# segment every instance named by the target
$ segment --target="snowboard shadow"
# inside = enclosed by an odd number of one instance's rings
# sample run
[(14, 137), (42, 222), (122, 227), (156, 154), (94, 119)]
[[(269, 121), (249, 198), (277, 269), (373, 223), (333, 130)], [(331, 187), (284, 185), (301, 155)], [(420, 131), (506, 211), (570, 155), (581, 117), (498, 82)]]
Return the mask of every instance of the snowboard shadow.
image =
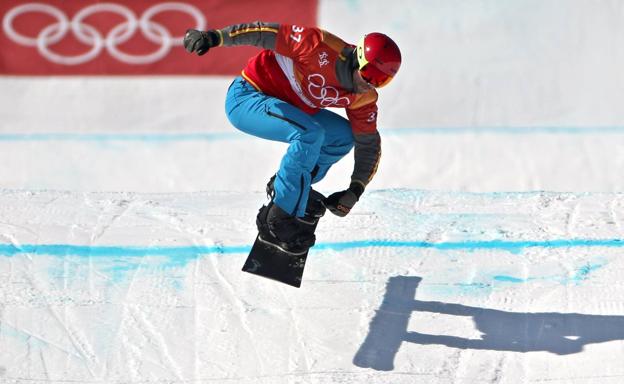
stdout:
[[(402, 343), (407, 342), (425, 345), (443, 345), (451, 348), (501, 351), (524, 352), (544, 351), (559, 355), (567, 355), (581, 352), (585, 345), (616, 340), (624, 340), (624, 316), (610, 316), (569, 313), (531, 313), (511, 312), (439, 302), (415, 300), (416, 290), (422, 279), (418, 277), (402, 276), (389, 278), (383, 300), (370, 324), (368, 335), (353, 359), (355, 366), (383, 371), (390, 371), (394, 369), (394, 359)], [(411, 332), (407, 330), (411, 314), (416, 311), (436, 313), (455, 316), (471, 316), (477, 330), (482, 333), (481, 338), (475, 339)]]

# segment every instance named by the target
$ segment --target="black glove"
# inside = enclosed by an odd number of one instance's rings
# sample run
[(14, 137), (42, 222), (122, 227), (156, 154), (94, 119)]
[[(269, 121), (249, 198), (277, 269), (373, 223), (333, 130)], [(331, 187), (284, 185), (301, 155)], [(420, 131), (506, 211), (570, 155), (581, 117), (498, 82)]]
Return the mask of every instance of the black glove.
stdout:
[(349, 188), (343, 191), (333, 193), (325, 199), (325, 206), (334, 214), (338, 216), (343, 217), (347, 215), (359, 199), (364, 190), (364, 186), (361, 184), (356, 182), (352, 182)]
[(185, 49), (190, 53), (196, 52), (198, 56), (205, 54), (211, 48), (220, 45), (220, 38), (217, 32), (213, 30), (205, 31), (201, 31), (193, 29), (188, 29), (184, 37), (183, 42)]

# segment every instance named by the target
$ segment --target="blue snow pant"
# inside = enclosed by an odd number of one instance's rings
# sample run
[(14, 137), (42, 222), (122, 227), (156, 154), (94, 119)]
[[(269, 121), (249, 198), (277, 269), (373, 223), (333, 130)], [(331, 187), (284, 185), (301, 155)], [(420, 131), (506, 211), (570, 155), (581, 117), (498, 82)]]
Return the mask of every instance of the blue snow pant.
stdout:
[(228, 91), (225, 106), (228, 119), (236, 128), (246, 133), (265, 139), (282, 142), (290, 144), (286, 153), (283, 157), (274, 184), (275, 195), (274, 202), (287, 213), (300, 217), (304, 216), (309, 192), (311, 185), (323, 179), (330, 167), (351, 151), (354, 141), (350, 122), (338, 114), (323, 109), (312, 115), (306, 113), (297, 107), (281, 100), (258, 91), (240, 76), (233, 81)]

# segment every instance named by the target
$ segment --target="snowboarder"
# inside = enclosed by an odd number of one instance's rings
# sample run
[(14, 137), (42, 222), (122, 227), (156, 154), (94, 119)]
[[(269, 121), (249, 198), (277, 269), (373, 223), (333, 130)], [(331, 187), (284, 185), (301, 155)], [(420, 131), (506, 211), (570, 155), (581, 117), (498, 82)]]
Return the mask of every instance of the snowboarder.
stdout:
[[(267, 186), (272, 202), (261, 208), (257, 218), (260, 239), (276, 245), (284, 251), (296, 254), (306, 252), (315, 243), (314, 230), (319, 217), (325, 212), (325, 207), (338, 216), (346, 216), (359, 199), (376, 172), (381, 154), (380, 139), (376, 124), (378, 95), (375, 89), (387, 85), (397, 73), (401, 63), (400, 50), (394, 41), (384, 34), (376, 32), (364, 35), (357, 45), (352, 45), (320, 28), (261, 22), (254, 22), (205, 31), (189, 29), (184, 36), (184, 46), (188, 52), (202, 56), (214, 47), (248, 45), (265, 48), (250, 60), (239, 76), (235, 78), (228, 91), (225, 106), (228, 119), (239, 130), (261, 138), (290, 143), (278, 170)], [(323, 179), (330, 167), (346, 155), (354, 147), (355, 163), (349, 187), (325, 198), (310, 186)], [(324, 108), (345, 108), (347, 119)]]

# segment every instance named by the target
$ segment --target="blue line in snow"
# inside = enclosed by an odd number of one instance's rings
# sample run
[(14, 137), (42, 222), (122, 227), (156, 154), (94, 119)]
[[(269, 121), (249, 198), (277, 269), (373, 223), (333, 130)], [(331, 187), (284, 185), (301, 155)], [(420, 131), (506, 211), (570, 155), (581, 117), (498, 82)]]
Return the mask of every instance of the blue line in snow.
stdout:
[(565, 276), (550, 276), (536, 277), (522, 278), (506, 275), (499, 275), (493, 276), (493, 280), (500, 282), (509, 283), (520, 284), (538, 280), (555, 281), (564, 284), (568, 284), (572, 283), (578, 285), (589, 278), (589, 275), (595, 271), (604, 267), (605, 263), (589, 264), (589, 263), (576, 270), (574, 275), (569, 277)]
[(0, 255), (7, 256), (11, 256), (19, 254), (32, 254), (58, 256), (104, 257), (139, 257), (143, 256), (192, 257), (203, 254), (228, 254), (249, 252), (252, 246), (199, 246), (163, 247), (153, 246), (149, 247), (129, 246), (86, 246), (63, 244), (40, 244), (24, 245), (0, 244)]
[(515, 135), (538, 134), (624, 134), (624, 126), (597, 126), (595, 127), (581, 126), (502, 126), (498, 127), (494, 126), (488, 127), (416, 127), (400, 128), (380, 129), (380, 133), (390, 135), (417, 134), (477, 134), (481, 133)]
[[(202, 132), (180, 133), (23, 133), (0, 133), (0, 142), (13, 142), (26, 141), (31, 142), (44, 141), (108, 142), (135, 142), (158, 143), (192, 141), (216, 141), (249, 139), (253, 136), (246, 135), (233, 129), (227, 132)], [(515, 135), (538, 134), (624, 134), (624, 126), (597, 127), (534, 126), (536, 127), (417, 127), (380, 129), (381, 135), (407, 135), (430, 134), (450, 135), (457, 134), (492, 134)]]
[[(172, 246), (168, 247), (152, 246), (87, 246), (63, 244), (32, 244), (24, 245), (0, 244), (0, 256), (12, 256), (20, 254), (48, 255), (53, 256), (71, 256), (101, 258), (111, 258), (153, 256), (167, 257), (177, 264), (208, 254), (245, 254), (252, 248), (248, 245), (232, 246)], [(329, 243), (318, 243), (312, 250), (317, 251), (345, 251), (350, 249), (379, 247), (392, 248), (403, 248), (432, 249), (448, 251), (502, 250), (516, 253), (528, 248), (568, 248), (603, 247), (620, 248), (624, 247), (624, 239), (560, 239), (558, 240), (530, 241), (506, 241), (502, 240), (480, 241), (441, 242), (409, 241), (369, 240)]]
[(525, 278), (519, 278), (511, 276), (503, 275), (497, 275), (493, 277), (493, 280), (502, 282), (515, 283), (524, 283), (530, 280), (531, 279)]
[(358, 241), (338, 243), (325, 243), (317, 244), (314, 249), (321, 250), (328, 249), (340, 251), (355, 248), (373, 247), (418, 248), (444, 250), (463, 250), (467, 251), (488, 249), (514, 252), (518, 252), (524, 249), (537, 247), (548, 248), (594, 247), (624, 247), (624, 239), (605, 239), (601, 240), (595, 239), (562, 239), (558, 240), (530, 241), (507, 241), (501, 240), (481, 241), (439, 242), (411, 241), (387, 241), (383, 240), (367, 241)]
[(0, 134), (0, 142), (33, 141), (67, 141), (90, 142), (111, 142), (115, 141), (128, 142), (140, 142), (157, 143), (187, 141), (216, 141), (240, 139), (246, 136), (239, 132), (213, 132), (211, 133), (107, 133), (37, 133), (15, 134)]

